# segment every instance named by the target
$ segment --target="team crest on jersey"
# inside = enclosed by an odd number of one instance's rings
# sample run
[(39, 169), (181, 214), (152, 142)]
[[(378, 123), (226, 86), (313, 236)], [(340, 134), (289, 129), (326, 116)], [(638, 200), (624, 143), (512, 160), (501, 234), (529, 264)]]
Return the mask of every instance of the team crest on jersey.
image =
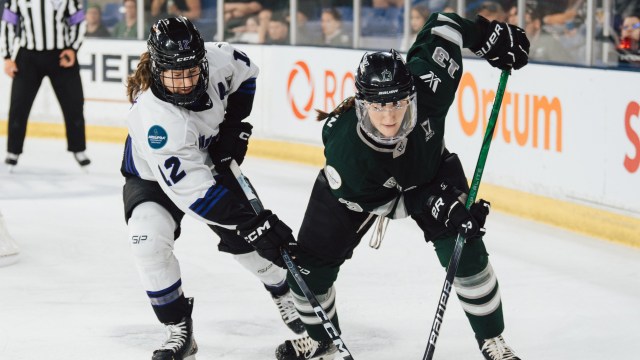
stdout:
[(167, 143), (168, 137), (167, 133), (165, 129), (158, 125), (154, 125), (149, 129), (148, 134), (148, 142), (150, 147), (154, 149), (159, 149), (163, 147)]
[(432, 138), (435, 133), (431, 128), (429, 119), (428, 119), (422, 123), (421, 122), (421, 126), (425, 132), (425, 142), (427, 142)]
[(330, 187), (335, 190), (341, 187), (341, 178), (339, 174), (336, 169), (329, 165), (327, 165), (324, 170), (326, 176)]

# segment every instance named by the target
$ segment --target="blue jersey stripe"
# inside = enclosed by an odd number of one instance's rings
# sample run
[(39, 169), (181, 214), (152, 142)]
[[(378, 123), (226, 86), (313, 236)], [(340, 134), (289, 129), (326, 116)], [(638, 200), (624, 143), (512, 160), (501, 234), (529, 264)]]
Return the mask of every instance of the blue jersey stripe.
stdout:
[[(222, 191), (223, 187), (216, 186), (214, 185), (208, 192), (203, 199), (199, 199), (199, 203), (198, 206), (193, 209), (195, 212), (201, 215), (206, 214), (206, 211), (204, 214), (202, 211), (207, 205), (209, 202), (216, 198), (218, 194)], [(215, 186), (215, 189), (212, 193), (211, 191)]]
[(236, 92), (236, 93), (249, 94), (255, 94), (255, 89), (238, 89)]
[(228, 189), (220, 185), (212, 185), (203, 197), (196, 200), (189, 208), (200, 216), (205, 217), (218, 202), (228, 193)]
[(229, 191), (228, 189), (224, 189), (219, 195), (216, 199), (214, 199), (206, 209), (203, 214), (207, 214), (220, 199)]
[(253, 78), (250, 78), (246, 80), (242, 83), (241, 83), (240, 87), (244, 86), (246, 84), (254, 84), (254, 86), (256, 82), (256, 78), (255, 77), (251, 77)]
[(125, 147), (125, 171), (136, 176), (139, 176), (139, 173), (136, 168), (133, 160), (132, 149), (131, 139), (129, 135), (128, 135), (126, 140)]
[(189, 208), (197, 212), (199, 208), (201, 208), (203, 203), (208, 198), (211, 196), (212, 192), (216, 190), (216, 185), (212, 185), (208, 190), (204, 197), (200, 198), (197, 199)]
[(189, 207), (193, 210), (194, 210), (198, 207), (201, 206), (202, 202), (204, 202), (206, 198), (210, 197), (212, 192), (215, 191), (215, 190), (217, 186), (216, 185), (212, 185), (205, 194), (204, 197), (198, 199)]

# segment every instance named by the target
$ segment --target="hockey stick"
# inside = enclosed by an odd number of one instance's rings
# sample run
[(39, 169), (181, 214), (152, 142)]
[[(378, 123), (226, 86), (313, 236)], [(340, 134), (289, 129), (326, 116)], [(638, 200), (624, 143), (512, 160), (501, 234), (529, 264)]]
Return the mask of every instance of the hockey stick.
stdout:
[[(425, 354), (424, 353), (423, 360), (432, 360), (435, 350), (435, 346), (443, 319), (447, 304), (453, 285), (454, 278), (456, 274), (464, 244), (465, 238), (458, 234), (450, 261), (448, 266), (446, 275), (440, 296), (437, 310), (433, 321)], [(499, 83), (492, 109), (483, 140), (482, 145), (469, 192), (466, 203), (467, 210), (475, 201), (477, 194), (494, 131), (510, 71), (504, 69), (501, 74)]]
[[(294, 263), (287, 249), (281, 248), (281, 255), (289, 271), (290, 271), (299, 287), (313, 308), (316, 315), (320, 320), (327, 333), (343, 358), (345, 360), (353, 360), (352, 356), (329, 317), (314, 294), (309, 288), (297, 267)], [(264, 208), (248, 179), (242, 173), (236, 161), (232, 160), (230, 167), (231, 170), (256, 214), (260, 213)]]

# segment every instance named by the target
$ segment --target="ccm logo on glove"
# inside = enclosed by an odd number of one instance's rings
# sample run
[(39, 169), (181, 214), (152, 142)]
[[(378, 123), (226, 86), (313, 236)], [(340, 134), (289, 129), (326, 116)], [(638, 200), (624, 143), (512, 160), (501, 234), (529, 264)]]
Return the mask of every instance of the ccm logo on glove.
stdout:
[(251, 244), (259, 255), (280, 267), (286, 267), (280, 253), (280, 249), (285, 248), (293, 255), (293, 250), (297, 244), (292, 234), (292, 230), (274, 214), (269, 210), (264, 210), (256, 216), (248, 221), (237, 226), (237, 234), (243, 238), (250, 244)]
[(269, 222), (269, 219), (267, 219), (262, 226), (257, 226), (254, 231), (251, 232), (245, 235), (244, 239), (250, 243), (252, 243), (265, 233), (271, 228), (271, 226)]

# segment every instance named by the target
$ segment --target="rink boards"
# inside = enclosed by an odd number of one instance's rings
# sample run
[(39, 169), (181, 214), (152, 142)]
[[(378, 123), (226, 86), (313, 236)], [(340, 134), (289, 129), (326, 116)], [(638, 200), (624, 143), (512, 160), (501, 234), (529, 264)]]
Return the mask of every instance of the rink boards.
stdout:
[[(640, 232), (640, 192), (637, 185), (640, 180), (640, 95), (634, 87), (640, 80), (640, 73), (532, 64), (510, 77), (484, 175), (481, 195), (490, 199), (496, 209), (543, 221), (614, 241), (640, 246), (636, 234)], [(330, 110), (344, 98), (353, 94), (353, 72), (363, 53), (359, 50), (300, 47), (239, 45), (261, 69), (253, 112), (250, 119), (255, 126), (250, 155), (321, 165), (323, 161), (320, 136), (321, 124), (315, 121), (315, 109)], [(145, 50), (144, 41), (87, 40), (79, 53), (84, 89), (88, 140), (120, 143), (126, 135), (124, 121), (129, 105), (126, 100), (124, 82), (129, 71), (135, 67), (139, 53)], [(448, 118), (446, 140), (449, 149), (460, 154), (467, 174), (472, 174), (500, 72), (481, 60), (465, 59), (462, 80)], [(32, 109), (29, 136), (64, 137), (60, 110), (49, 84), (46, 80)], [(2, 100), (0, 104), (0, 134), (6, 134), (10, 80), (4, 75), (0, 80)]]

